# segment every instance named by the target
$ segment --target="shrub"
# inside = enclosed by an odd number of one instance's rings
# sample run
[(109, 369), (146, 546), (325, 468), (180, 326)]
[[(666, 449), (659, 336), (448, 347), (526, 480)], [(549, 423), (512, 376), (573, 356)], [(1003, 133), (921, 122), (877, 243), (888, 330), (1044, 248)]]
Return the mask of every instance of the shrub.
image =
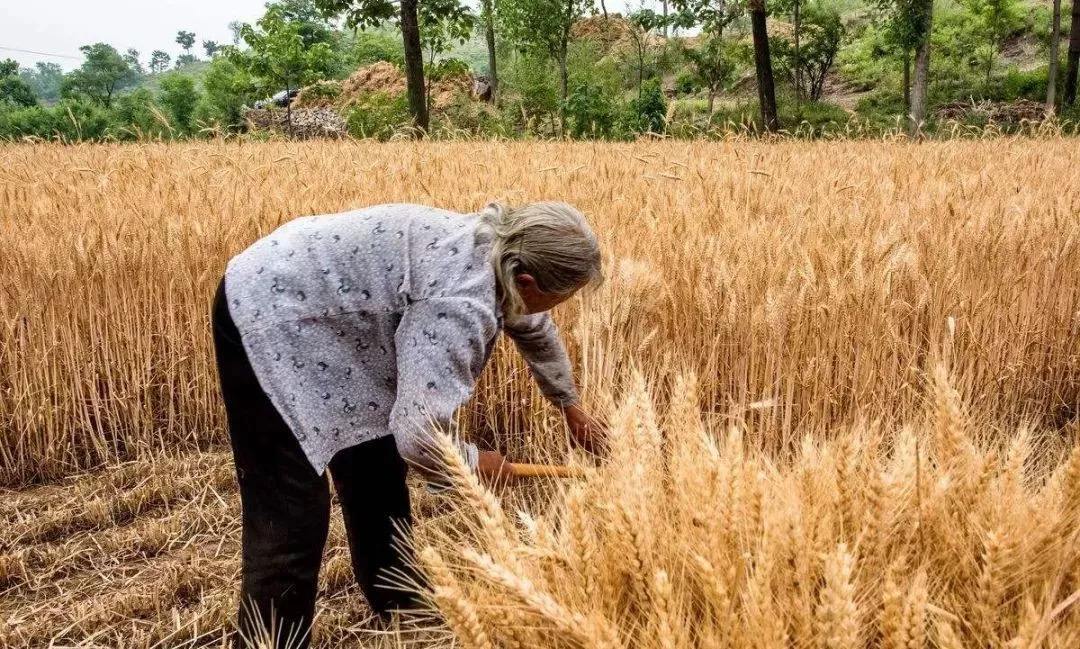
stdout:
[(347, 57), (355, 67), (362, 67), (380, 61), (387, 61), (400, 66), (404, 64), (403, 44), (400, 37), (384, 31), (358, 31), (347, 46)]
[(625, 122), (628, 131), (635, 133), (663, 133), (666, 125), (667, 101), (663, 94), (658, 80), (652, 79), (643, 84), (641, 95), (633, 98), (627, 105), (625, 115)]
[(618, 120), (617, 103), (600, 85), (582, 83), (573, 89), (568, 95), (566, 110), (568, 134), (575, 138), (607, 138), (614, 134)]
[(406, 97), (402, 95), (393, 95), (383, 92), (374, 92), (366, 95), (351, 108), (346, 118), (349, 135), (358, 138), (373, 138), (381, 140), (387, 140), (410, 122), (410, 117)]

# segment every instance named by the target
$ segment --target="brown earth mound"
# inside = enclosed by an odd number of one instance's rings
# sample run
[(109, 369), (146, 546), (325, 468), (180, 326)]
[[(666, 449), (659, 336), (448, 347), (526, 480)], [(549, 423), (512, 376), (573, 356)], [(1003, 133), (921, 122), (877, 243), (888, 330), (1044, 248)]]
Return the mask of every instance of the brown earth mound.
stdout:
[(338, 100), (342, 91), (342, 83), (337, 81), (320, 81), (309, 86), (302, 88), (292, 102), (292, 108), (309, 108), (332, 107)]
[(576, 39), (585, 39), (594, 41), (600, 44), (601, 48), (607, 51), (630, 39), (631, 25), (621, 14), (612, 13), (606, 18), (601, 15), (590, 16), (579, 20), (571, 26), (571, 36)]
[(390, 95), (404, 94), (406, 89), (406, 80), (402, 71), (392, 63), (384, 61), (380, 61), (356, 70), (353, 74), (341, 83), (341, 93), (336, 105), (343, 107), (356, 102), (361, 97), (372, 92), (384, 92)]

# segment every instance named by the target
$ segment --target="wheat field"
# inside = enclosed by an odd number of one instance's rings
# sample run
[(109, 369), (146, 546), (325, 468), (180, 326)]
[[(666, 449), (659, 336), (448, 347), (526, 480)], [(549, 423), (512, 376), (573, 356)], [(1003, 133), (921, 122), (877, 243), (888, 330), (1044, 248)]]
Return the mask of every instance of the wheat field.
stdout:
[(416, 546), (430, 581), (430, 611), (404, 620), (394, 632), (374, 632), (351, 576), (340, 518), (335, 518), (322, 578), (315, 646), (542, 647), (905, 647), (1073, 647), (1080, 644), (1080, 446), (1080, 173), (1073, 140), (1049, 137), (912, 144), (902, 141), (551, 143), (249, 143), (0, 146), (0, 497), (0, 646), (218, 646), (224, 641), (235, 605), (239, 545), (238, 504), (213, 366), (208, 316), (212, 293), (227, 258), (286, 219), (386, 202), (418, 202), (471, 212), (490, 200), (564, 199), (582, 209), (603, 241), (607, 282), (555, 311), (588, 403), (613, 425), (610, 458), (596, 468), (567, 449), (563, 432), (511, 350), (500, 347), (461, 418), (467, 433), (518, 460), (567, 460), (584, 466), (584, 477), (561, 484), (526, 484), (492, 494), (449, 462), (458, 490), (437, 498), (418, 492)]

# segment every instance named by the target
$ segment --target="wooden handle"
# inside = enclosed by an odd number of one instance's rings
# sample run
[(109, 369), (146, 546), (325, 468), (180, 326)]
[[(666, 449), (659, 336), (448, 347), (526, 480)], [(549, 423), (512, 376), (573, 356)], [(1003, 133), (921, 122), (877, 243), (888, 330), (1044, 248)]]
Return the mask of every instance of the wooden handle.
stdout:
[(529, 464), (525, 463), (512, 463), (513, 474), (518, 477), (540, 477), (571, 478), (584, 476), (584, 472), (580, 468), (559, 465)]

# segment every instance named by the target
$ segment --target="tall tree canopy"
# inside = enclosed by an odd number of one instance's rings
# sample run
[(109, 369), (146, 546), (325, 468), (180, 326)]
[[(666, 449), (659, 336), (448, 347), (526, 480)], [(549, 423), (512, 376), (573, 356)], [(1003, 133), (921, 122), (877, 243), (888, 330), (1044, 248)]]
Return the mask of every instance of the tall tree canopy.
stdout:
[[(268, 93), (273, 93), (283, 88), (288, 92), (326, 76), (333, 64), (332, 50), (328, 44), (322, 42), (306, 45), (304, 41), (301, 22), (290, 19), (287, 10), (280, 4), (269, 4), (265, 14), (254, 25), (246, 24), (241, 27), (240, 34), (247, 46), (246, 51), (230, 46), (228, 55), (239, 66), (245, 69), (260, 82), (261, 88)], [(291, 130), (291, 109), (288, 113), (288, 122)]]
[(423, 64), (423, 53), (424, 43), (421, 36), (421, 12), (424, 16), (424, 22), (430, 25), (446, 20), (453, 20), (455, 16), (471, 16), (458, 0), (313, 0), (326, 16), (344, 16), (346, 26), (361, 29), (380, 26), (389, 23), (397, 23), (402, 33), (409, 108), (415, 126), (422, 132), (428, 128), (429, 120), (426, 98)]
[(560, 101), (563, 107), (562, 114), (565, 119), (565, 108), (568, 92), (568, 73), (567, 58), (571, 27), (593, 7), (592, 0), (501, 0), (499, 17), (507, 38), (523, 51), (530, 51), (551, 57), (557, 63), (559, 70)]
[(117, 91), (135, 82), (138, 77), (114, 47), (104, 43), (96, 43), (80, 47), (85, 59), (81, 66), (66, 76), (62, 88), (62, 94), (69, 96), (83, 96), (95, 102), (108, 107)]

